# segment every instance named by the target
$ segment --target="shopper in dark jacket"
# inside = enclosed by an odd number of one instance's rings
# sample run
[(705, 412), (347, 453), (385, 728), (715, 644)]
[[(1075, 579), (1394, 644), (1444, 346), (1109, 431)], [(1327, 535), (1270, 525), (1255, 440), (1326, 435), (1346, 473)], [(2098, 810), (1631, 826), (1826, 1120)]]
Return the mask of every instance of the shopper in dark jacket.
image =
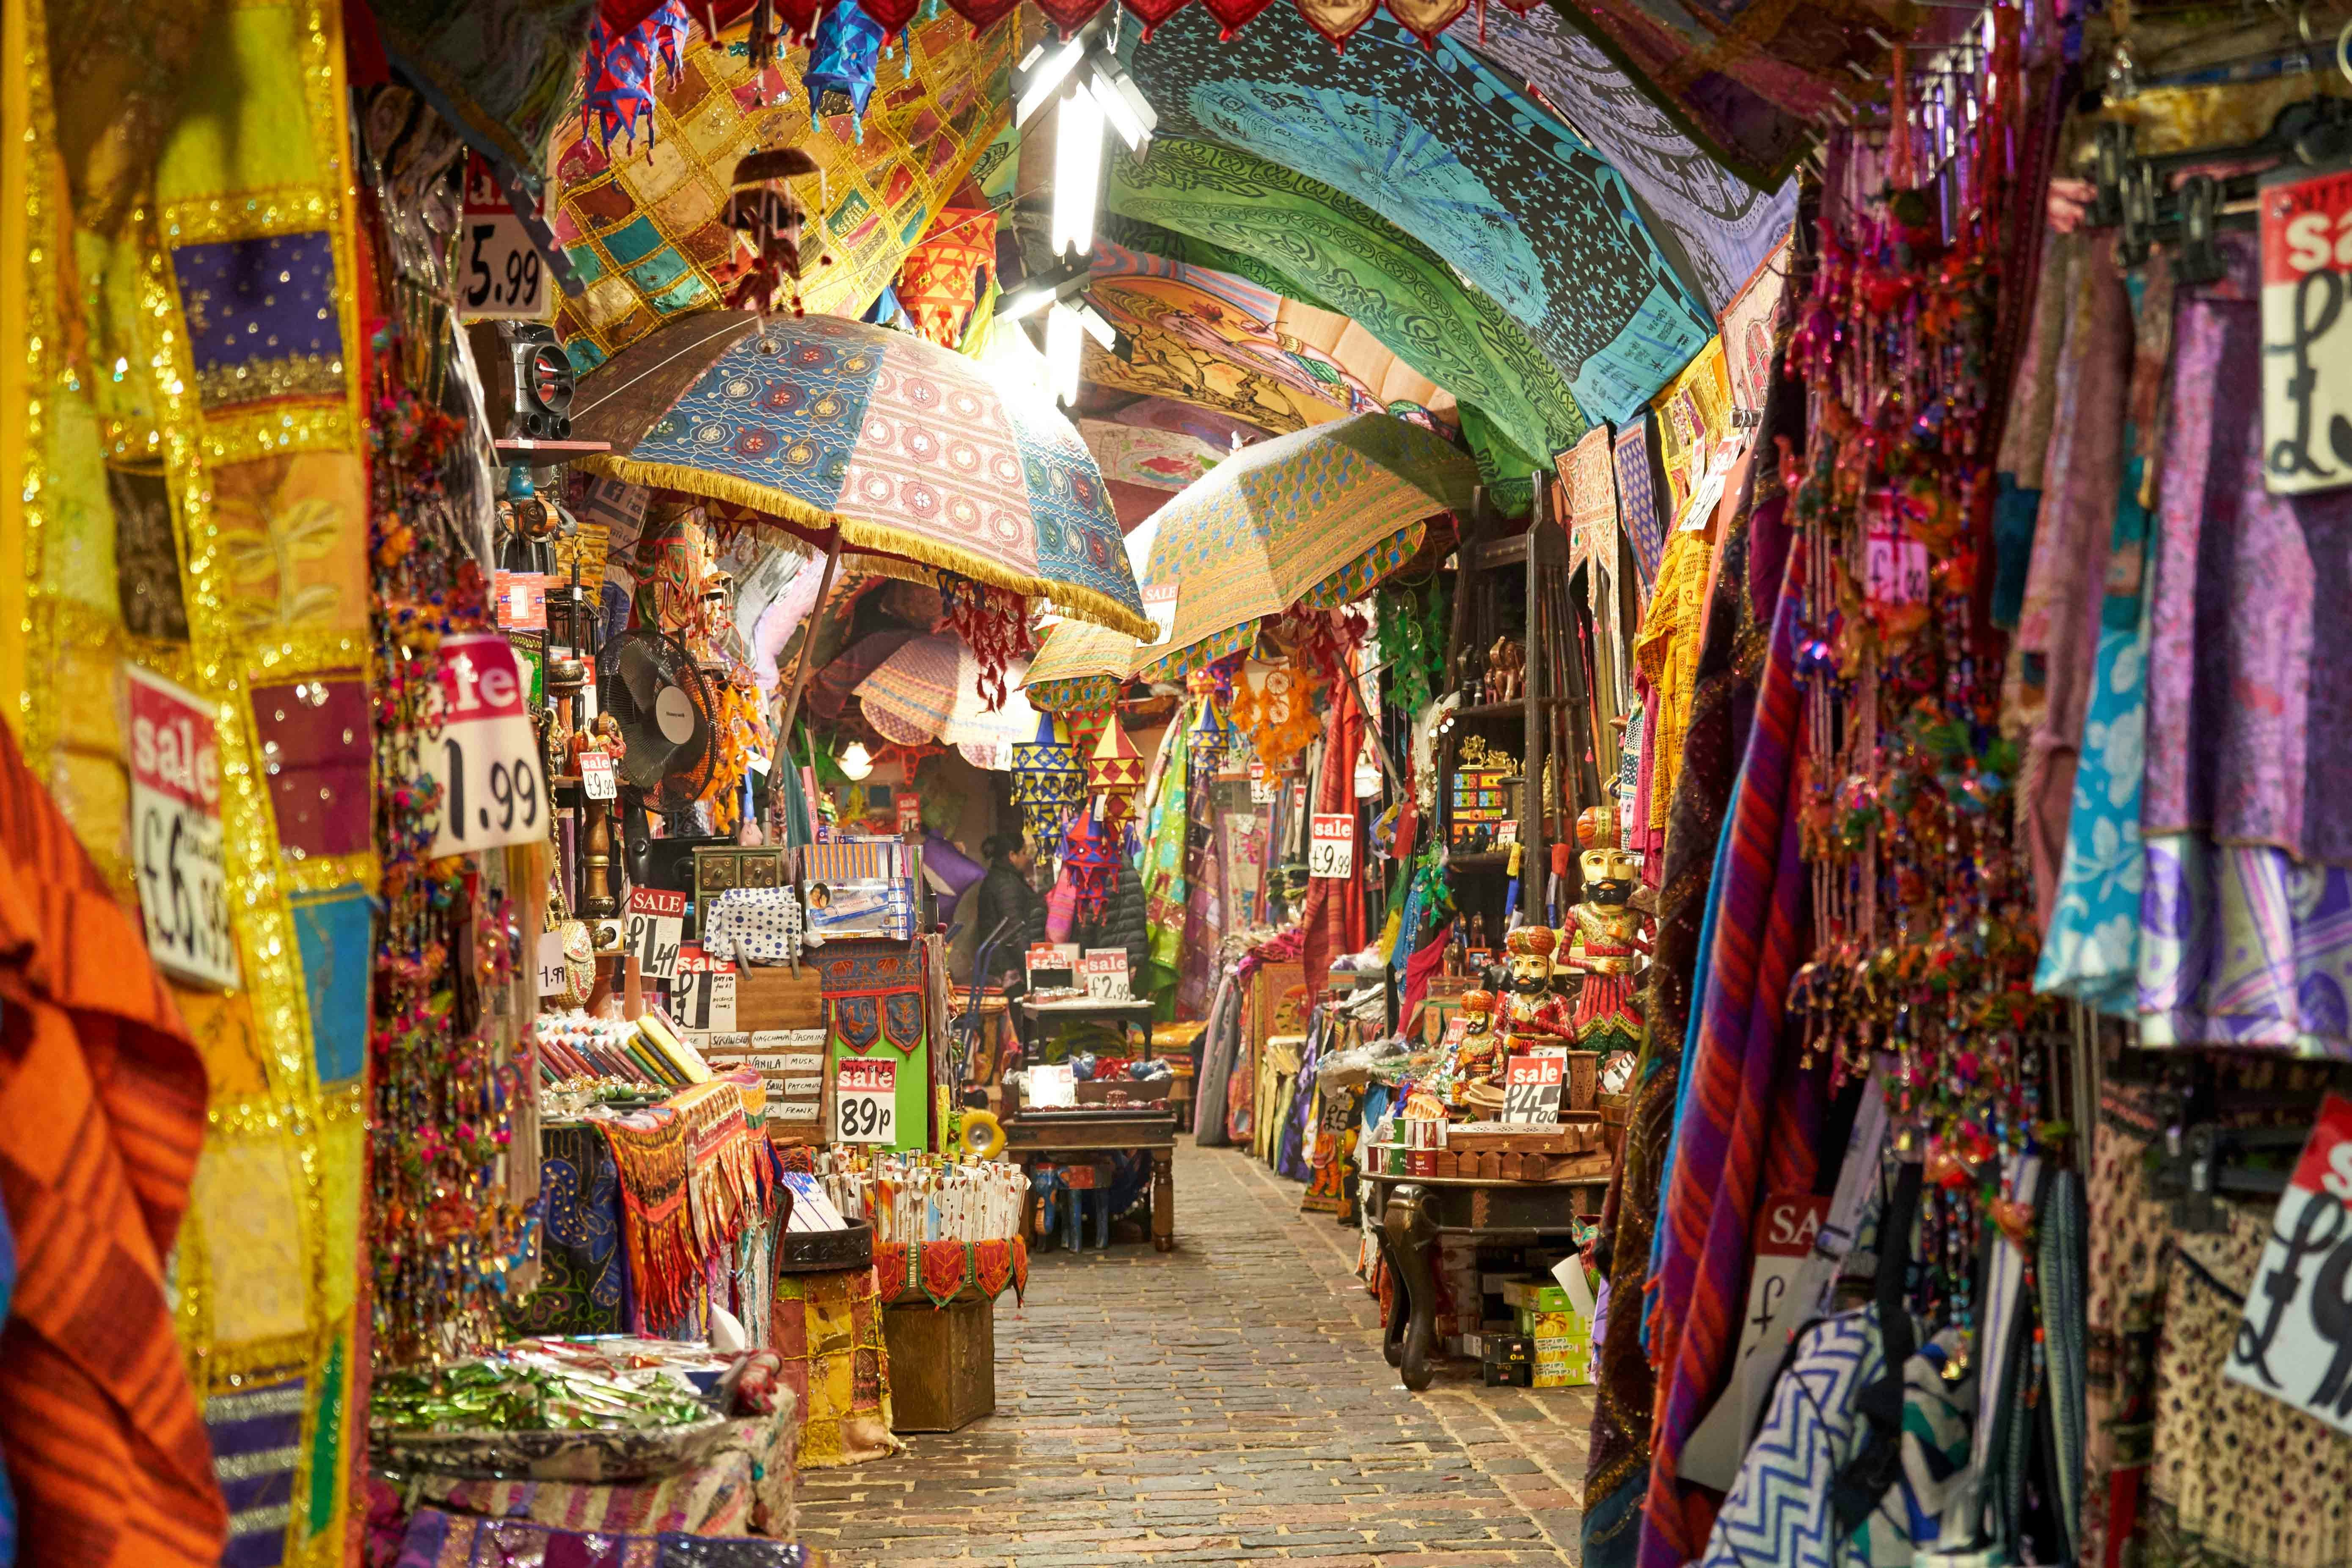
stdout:
[[(992, 836), (982, 846), (989, 868), (981, 883), (974, 905), (978, 944), (987, 948), (985, 980), (994, 981), (1010, 972), (1016, 977), (1024, 973), (1027, 946), (1045, 940), (1047, 915), (1045, 903), (1028, 881), (1034, 855), (1024, 836), (1016, 833)], [(1010, 918), (1010, 924), (1000, 935), (997, 929)]]
[(1123, 946), (1129, 953), (1129, 971), (1131, 984), (1139, 983), (1150, 951), (1150, 930), (1144, 885), (1138, 868), (1122, 861), (1110, 896), (1098, 921), (1079, 923), (1074, 934), (1083, 949), (1099, 950)]

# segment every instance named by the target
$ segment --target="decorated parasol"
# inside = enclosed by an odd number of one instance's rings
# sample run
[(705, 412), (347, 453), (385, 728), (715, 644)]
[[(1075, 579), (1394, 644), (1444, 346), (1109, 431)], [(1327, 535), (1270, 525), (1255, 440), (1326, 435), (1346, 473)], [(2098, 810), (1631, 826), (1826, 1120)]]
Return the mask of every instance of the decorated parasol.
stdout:
[(758, 322), (750, 313), (714, 312), (677, 321), (639, 341), (582, 381), (572, 416), (575, 437), (609, 443), (611, 453), (586, 459), (592, 468), (635, 483), (674, 489), (748, 508), (813, 541), (930, 568), (1024, 596), (1042, 597), (1060, 614), (1142, 635), (1149, 630), (1104, 483), (1074, 428), (1053, 409), (1008, 395), (971, 360), (908, 334), (842, 318), (816, 315)]
[(1132, 678), (1172, 681), (1252, 642), (1261, 617), (1297, 606), (1332, 607), (1358, 599), (1415, 554), (1433, 514), (1466, 511), (1479, 475), (1471, 458), (1434, 433), (1386, 415), (1365, 413), (1243, 448), (1174, 497), (1155, 516), (1146, 581), (1176, 589), (1169, 632), (1157, 643), (1131, 642), (1099, 626), (1054, 626), (1030, 669), (1027, 686), (1032, 702), (1043, 711), (1101, 706), (1106, 693)]
[[(914, 637), (874, 668), (853, 690), (867, 722), (887, 740), (909, 746), (934, 742), (960, 747), (974, 764), (1005, 768), (1012, 746), (1031, 742), (1039, 728), (1039, 717), (1018, 689), (1008, 692), (1003, 702), (992, 710), (981, 690), (980, 659), (961, 639), (950, 634)], [(1007, 672), (1017, 684), (1026, 665), (1018, 661)]]

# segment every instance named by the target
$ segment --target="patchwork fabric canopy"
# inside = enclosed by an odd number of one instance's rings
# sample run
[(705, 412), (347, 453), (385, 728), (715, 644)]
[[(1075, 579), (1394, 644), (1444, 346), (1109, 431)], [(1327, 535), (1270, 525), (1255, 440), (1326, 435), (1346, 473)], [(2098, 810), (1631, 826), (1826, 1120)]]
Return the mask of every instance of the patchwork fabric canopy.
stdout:
[[(1158, 513), (1147, 581), (1178, 585), (1172, 634), (1163, 642), (1130, 648), (1127, 675), (1168, 681), (1245, 645), (1262, 617), (1297, 605), (1339, 605), (1360, 596), (1419, 549), (1425, 520), (1438, 512), (1466, 512), (1479, 476), (1472, 459), (1433, 434), (1386, 415), (1361, 415), (1246, 447), (1169, 501)], [(1056, 626), (1029, 672), (1031, 700), (1043, 710), (1077, 706), (1100, 685), (1117, 646), (1082, 629)]]
[(959, 658), (963, 644), (950, 635), (915, 637), (888, 658), (854, 689), (867, 721), (886, 739), (903, 745), (920, 745), (936, 740), (955, 706)]
[(1183, 11), (1161, 26), (1149, 46), (1122, 46), (1136, 79), (1171, 136), (1244, 150), (1346, 193), (1428, 244), (1477, 289), (1507, 310), (1570, 386), (1586, 417), (1624, 420), (1687, 363), (1715, 331), (1712, 308), (1679, 276), (1627, 200), (1622, 178), (1591, 144), (1502, 73), (1461, 48), (1433, 48), (1390, 19), (1374, 17), (1335, 56), (1294, 9), (1275, 8), (1230, 39), (1204, 10)]
[(770, 320), (764, 331), (746, 313), (713, 312), (670, 324), (583, 380), (574, 411), (574, 435), (612, 447), (587, 465), (631, 482), (681, 490), (766, 513), (807, 538), (837, 529), (845, 548), (911, 562), (1047, 602), (1063, 614), (1142, 636), (1150, 633), (1101, 474), (1074, 429), (1048, 403), (1005, 392), (971, 360), (906, 333), (830, 316)]

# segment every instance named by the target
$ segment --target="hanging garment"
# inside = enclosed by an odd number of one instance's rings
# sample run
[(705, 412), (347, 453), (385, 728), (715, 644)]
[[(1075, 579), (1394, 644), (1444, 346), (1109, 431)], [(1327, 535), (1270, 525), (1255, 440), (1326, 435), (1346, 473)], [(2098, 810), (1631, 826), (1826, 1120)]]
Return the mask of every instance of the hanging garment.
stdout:
[(543, 1200), (541, 1249), (542, 1270), (538, 1289), (506, 1310), (505, 1320), (516, 1334), (616, 1334), (627, 1331), (630, 1321), (628, 1258), (623, 1246), (623, 1215), (617, 1168), (603, 1131), (593, 1125), (545, 1128), (540, 1140)]
[(0, 1342), (0, 1457), (16, 1497), (19, 1560), (27, 1564), (76, 1563), (99, 1568), (211, 1568), (220, 1561), (229, 1523), (210, 1445), (175, 1338), (163, 1270), (185, 1210), (205, 1124), (206, 1075), (172, 999), (147, 959), (143, 932), (114, 896), (18, 752), (13, 731), (0, 726), (0, 1202), (14, 1230), (19, 1272)]
[(2074, 771), (2063, 860), (2033, 984), (2036, 991), (2070, 995), (2109, 1015), (2129, 1017), (2136, 1012), (2140, 897), (2145, 878), (2140, 824), (2146, 702), (2144, 676), (2149, 637), (2148, 562), (2151, 553), (2150, 459), (2171, 340), (2173, 292), (2169, 268), (2134, 273), (2126, 285), (2137, 315), (2137, 355), (2123, 439), (2124, 458), (2114, 506), (2093, 679)]
[(2165, 447), (2147, 673), (2147, 746), (2142, 816), (2146, 853), (2138, 983), (2143, 1045), (2261, 1047), (2302, 1055), (2352, 1056), (2352, 805), (2339, 782), (2352, 764), (2352, 710), (2340, 672), (2352, 667), (2352, 490), (2273, 497), (2263, 488), (2261, 380), (2263, 349), (2255, 247), (2249, 237), (2223, 236), (2230, 270), (2223, 281), (2186, 290), (2177, 321), (2172, 423)]
[(1859, 1407), (1862, 1393), (1883, 1378), (1886, 1360), (1874, 1307), (1823, 1319), (1802, 1334), (1774, 1388), (1772, 1403), (1706, 1541), (1700, 1568), (1826, 1568), (1848, 1561), (1836, 1518), (1836, 1483), (1839, 1474), (1858, 1454), (1868, 1433)]
[(2075, 763), (2093, 680), (2105, 592), (2101, 572), (2113, 530), (2123, 453), (2122, 435), (2132, 353), (2131, 307), (2107, 246), (2090, 236), (2074, 236), (2062, 241), (2080, 253), (2072, 272), (2073, 296), (2054, 392), (2056, 406), (2032, 561), (2004, 685), (2003, 730), (2026, 743), (2018, 799), (2019, 827), (2033, 861), (2039, 918), (2046, 928), (2062, 871)]
[[(1639, 1532), (1639, 1506), (1646, 1491), (1656, 1380), (1644, 1349), (1643, 1288), (1650, 1277), (1662, 1177), (1675, 1121), (1677, 1096), (1717, 849), (1740, 760), (1747, 748), (1758, 671), (1781, 587), (1789, 545), (1788, 497), (1776, 464), (1751, 467), (1748, 510), (1727, 531), (1704, 636), (1675, 810), (1678, 826), (1671, 850), (1657, 858), (1660, 889), (1657, 931), (1644, 999), (1645, 1039), (1635, 1074), (1634, 1104), (1604, 1210), (1596, 1257), (1607, 1258), (1613, 1311), (1595, 1334), (1595, 1405), (1585, 1483), (1584, 1559), (1593, 1568), (1617, 1568), (1633, 1561)], [(1801, 440), (1803, 397), (1776, 387), (1759, 439), (1769, 447), (1775, 435)]]
[[(1796, 966), (1806, 887), (1800, 854), (1795, 773), (1803, 716), (1796, 665), (1800, 595), (1782, 592), (1748, 744), (1726, 829), (1725, 866), (1709, 894), (1718, 910), (1707, 983), (1687, 1055), (1684, 1112), (1675, 1130), (1675, 1173), (1661, 1212), (1664, 1239), (1653, 1342), (1662, 1389), (1639, 1558), (1644, 1568), (1678, 1568), (1702, 1550), (1714, 1514), (1712, 1496), (1678, 1484), (1679, 1450), (1722, 1388), (1734, 1352), (1752, 1240), (1754, 1211), (1764, 1192), (1806, 1190), (1811, 1184), (1822, 1096), (1818, 1074), (1796, 1071), (1795, 1045), (1782, 1028), (1788, 984)], [(1787, 559), (1791, 582), (1802, 569), (1804, 550), (1792, 546)]]
[(1195, 1077), (1194, 1137), (1197, 1147), (1226, 1146), (1230, 1142), (1225, 1133), (1226, 1089), (1240, 1037), (1239, 1023), (1241, 988), (1230, 967), (1223, 973), (1202, 1038), (1202, 1049)]
[[(1362, 884), (1360, 873), (1344, 879), (1314, 878), (1309, 880), (1300, 923), (1306, 938), (1303, 958), (1308, 996), (1320, 996), (1333, 959), (1358, 951), (1366, 943)], [(1338, 682), (1339, 695), (1331, 709), (1317, 778), (1314, 811), (1320, 814), (1345, 814), (1353, 823), (1357, 814), (1353, 784), (1355, 761), (1361, 751), (1365, 725), (1356, 681), (1348, 679)], [(1351, 826), (1351, 835), (1360, 838), (1360, 831)]]

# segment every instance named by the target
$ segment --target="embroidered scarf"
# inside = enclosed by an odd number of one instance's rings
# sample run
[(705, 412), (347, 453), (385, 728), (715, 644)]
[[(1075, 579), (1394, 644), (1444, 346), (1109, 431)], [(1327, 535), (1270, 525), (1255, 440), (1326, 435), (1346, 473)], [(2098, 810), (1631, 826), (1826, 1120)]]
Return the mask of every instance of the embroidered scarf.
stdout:
[(625, 1216), (624, 1230), (634, 1296), (633, 1330), (658, 1333), (686, 1319), (703, 1269), (705, 1253), (698, 1248), (689, 1197), (690, 1141), (687, 1119), (667, 1106), (602, 1124), (617, 1168)]

